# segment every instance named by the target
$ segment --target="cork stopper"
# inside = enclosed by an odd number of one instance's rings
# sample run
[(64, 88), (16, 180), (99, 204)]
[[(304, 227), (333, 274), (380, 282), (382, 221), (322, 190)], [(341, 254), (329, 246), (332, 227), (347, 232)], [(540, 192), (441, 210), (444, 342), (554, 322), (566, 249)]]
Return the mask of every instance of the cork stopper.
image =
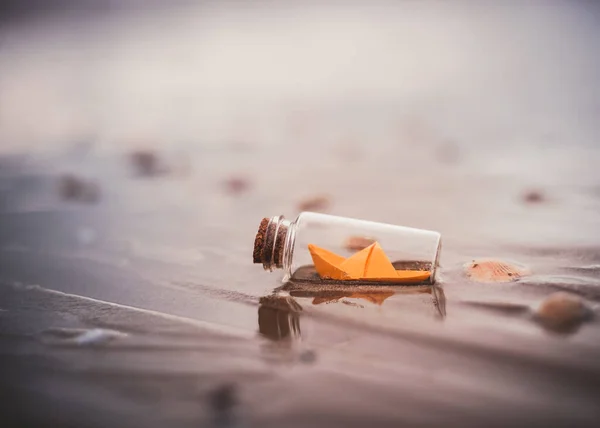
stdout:
[(254, 241), (253, 258), (253, 263), (262, 263), (265, 270), (272, 270), (274, 267), (279, 268), (283, 268), (283, 255), (286, 237), (288, 230), (288, 226), (289, 222), (284, 220), (284, 216), (276, 216), (269, 218), (263, 218), (260, 224)]
[(254, 243), (253, 258), (253, 263), (262, 263), (262, 252), (264, 247), (266, 236), (267, 227), (269, 223), (269, 218), (263, 218), (261, 222), (257, 233), (255, 239)]

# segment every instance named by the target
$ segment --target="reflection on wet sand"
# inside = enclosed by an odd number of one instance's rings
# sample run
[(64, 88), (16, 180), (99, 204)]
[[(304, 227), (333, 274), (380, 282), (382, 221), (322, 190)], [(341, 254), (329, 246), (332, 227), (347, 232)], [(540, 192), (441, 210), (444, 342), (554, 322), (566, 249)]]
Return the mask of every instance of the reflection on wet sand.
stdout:
[(302, 308), (292, 297), (275, 295), (265, 296), (260, 299), (258, 313), (259, 332), (266, 337), (274, 341), (280, 341), (286, 339), (292, 339), (299, 338), (301, 335), (299, 318)]
[[(342, 298), (358, 299), (362, 299), (377, 305), (382, 305), (385, 300), (395, 294), (392, 290), (387, 292), (375, 293), (352, 292), (342, 293), (335, 292), (331, 295), (315, 296), (312, 301), (313, 305), (317, 305), (325, 303), (332, 303), (339, 302)], [(342, 300), (341, 303), (350, 304), (347, 300)], [(307, 297), (296, 294), (292, 294), (301, 297)]]
[(432, 297), (431, 302), (434, 306), (439, 317), (443, 319), (446, 315), (446, 301), (444, 292), (442, 287), (438, 285), (428, 286), (405, 286), (363, 285), (345, 285), (341, 283), (333, 283), (321, 284), (296, 282), (290, 281), (282, 286), (280, 290), (289, 293), (290, 296), (301, 298), (313, 298), (312, 304), (317, 305), (325, 303), (341, 303), (348, 304), (348, 299), (359, 299), (380, 306), (389, 298), (396, 295), (430, 294)]
[(440, 318), (443, 319), (446, 317), (446, 299), (444, 291), (442, 287), (435, 284), (431, 286), (431, 293), (433, 297), (433, 303), (438, 313)]
[(430, 294), (433, 306), (439, 319), (444, 319), (446, 315), (446, 301), (443, 289), (439, 285), (427, 286), (388, 286), (326, 284), (288, 282), (278, 289), (274, 290), (274, 294), (262, 297), (259, 303), (258, 316), (259, 332), (266, 337), (274, 341), (280, 340), (301, 338), (300, 315), (303, 311), (302, 306), (293, 298), (312, 298), (312, 304), (317, 305), (337, 303), (361, 308), (365, 306), (353, 302), (347, 299), (358, 299), (375, 305), (380, 306), (389, 298), (396, 295)]

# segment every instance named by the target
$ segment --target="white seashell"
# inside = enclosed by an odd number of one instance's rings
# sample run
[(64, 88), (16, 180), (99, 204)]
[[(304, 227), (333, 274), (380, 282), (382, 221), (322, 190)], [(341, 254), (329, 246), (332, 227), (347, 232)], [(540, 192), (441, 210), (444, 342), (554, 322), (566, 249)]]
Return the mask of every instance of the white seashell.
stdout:
[(51, 328), (44, 330), (41, 334), (41, 340), (48, 345), (59, 346), (96, 346), (105, 344), (115, 339), (128, 336), (128, 334), (114, 330), (98, 328), (91, 329), (71, 328)]
[(118, 338), (126, 336), (126, 334), (114, 330), (102, 329), (94, 329), (88, 330), (73, 339), (74, 342), (79, 345), (96, 345), (103, 344), (112, 340)]

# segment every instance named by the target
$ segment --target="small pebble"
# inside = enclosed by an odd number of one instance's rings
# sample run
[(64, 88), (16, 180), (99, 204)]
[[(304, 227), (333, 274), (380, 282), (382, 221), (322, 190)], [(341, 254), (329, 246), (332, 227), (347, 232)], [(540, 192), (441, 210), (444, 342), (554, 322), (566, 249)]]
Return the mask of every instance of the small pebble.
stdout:
[(358, 236), (350, 236), (346, 241), (344, 246), (347, 250), (354, 251), (359, 251), (363, 249), (377, 241), (373, 238)]
[(134, 171), (138, 176), (145, 177), (154, 177), (165, 173), (168, 171), (157, 154), (150, 150), (138, 150), (130, 153), (130, 161)]
[(529, 270), (523, 266), (516, 265), (516, 264), (494, 259), (478, 259), (466, 264), (465, 269), (466, 274), (471, 280), (479, 282), (511, 282), (516, 281), (522, 277), (530, 274)]
[(250, 188), (250, 184), (249, 180), (241, 177), (232, 177), (224, 181), (225, 188), (229, 193), (234, 194), (238, 194), (242, 193), (246, 191)]
[(545, 298), (540, 304), (535, 311), (535, 317), (543, 326), (551, 330), (562, 332), (571, 331), (575, 329), (589, 316), (590, 312), (581, 298), (574, 294), (563, 292), (556, 292)]
[(100, 197), (100, 188), (95, 182), (69, 174), (59, 177), (59, 194), (63, 200), (85, 203), (94, 203), (98, 201)]
[(307, 211), (320, 212), (327, 211), (331, 204), (331, 200), (328, 196), (322, 195), (317, 195), (319, 196), (310, 197), (303, 200), (298, 204), (298, 209), (301, 211)]
[(545, 198), (542, 192), (536, 190), (532, 190), (527, 192), (523, 195), (523, 201), (527, 203), (534, 204), (544, 202)]

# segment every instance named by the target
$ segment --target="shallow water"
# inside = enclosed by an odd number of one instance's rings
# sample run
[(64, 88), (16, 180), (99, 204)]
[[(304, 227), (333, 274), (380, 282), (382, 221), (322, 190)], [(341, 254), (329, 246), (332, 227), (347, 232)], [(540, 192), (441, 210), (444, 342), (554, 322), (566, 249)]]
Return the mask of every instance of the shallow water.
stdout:
[[(176, 24), (167, 38), (154, 33), (158, 14), (111, 14), (67, 27), (59, 19), (3, 27), (0, 70), (0, 106), (28, 99), (36, 127), (1, 108), (6, 126), (0, 134), (0, 256), (0, 360), (2, 418), (17, 425), (80, 426), (435, 426), (528, 425), (539, 423), (594, 426), (600, 416), (596, 398), (600, 388), (600, 214), (599, 129), (594, 113), (599, 74), (597, 9), (585, 3), (556, 3), (554, 8), (499, 7), (491, 14), (480, 8), (429, 6), (323, 10), (319, 23), (286, 7), (262, 14), (250, 9), (183, 10), (206, 26), (171, 12), (165, 16)], [(251, 263), (252, 242), (261, 217), (282, 214), (293, 219), (303, 198), (328, 194), (331, 213), (441, 231), (443, 238), (440, 278), (437, 287), (326, 287), (280, 283), (281, 276)], [(558, 290), (581, 296), (590, 314), (567, 329), (551, 329), (534, 315), (539, 302)], [(465, 277), (463, 264), (484, 257), (497, 257), (528, 266), (533, 274), (510, 283), (476, 283)], [(91, 178), (101, 187), (98, 203), (60, 200), (59, 177), (67, 172)], [(173, 171), (153, 177), (138, 177), (126, 157), (131, 148), (154, 149)], [(97, 335), (99, 330), (115, 333), (103, 343), (74, 343), (75, 334)], [(328, 35), (329, 46), (316, 46), (303, 39), (304, 34)], [(246, 180), (248, 188), (234, 193), (225, 183), (234, 176)], [(271, 70), (271, 57), (278, 52), (293, 63)], [(243, 76), (236, 72), (248, 57), (256, 58)], [(543, 198), (529, 203), (524, 195), (535, 189)], [(345, 80), (338, 75), (353, 64), (359, 66)], [(414, 41), (413, 49), (401, 48), (406, 39)], [(155, 52), (172, 53), (168, 62)], [(488, 58), (488, 48), (502, 58)]]

